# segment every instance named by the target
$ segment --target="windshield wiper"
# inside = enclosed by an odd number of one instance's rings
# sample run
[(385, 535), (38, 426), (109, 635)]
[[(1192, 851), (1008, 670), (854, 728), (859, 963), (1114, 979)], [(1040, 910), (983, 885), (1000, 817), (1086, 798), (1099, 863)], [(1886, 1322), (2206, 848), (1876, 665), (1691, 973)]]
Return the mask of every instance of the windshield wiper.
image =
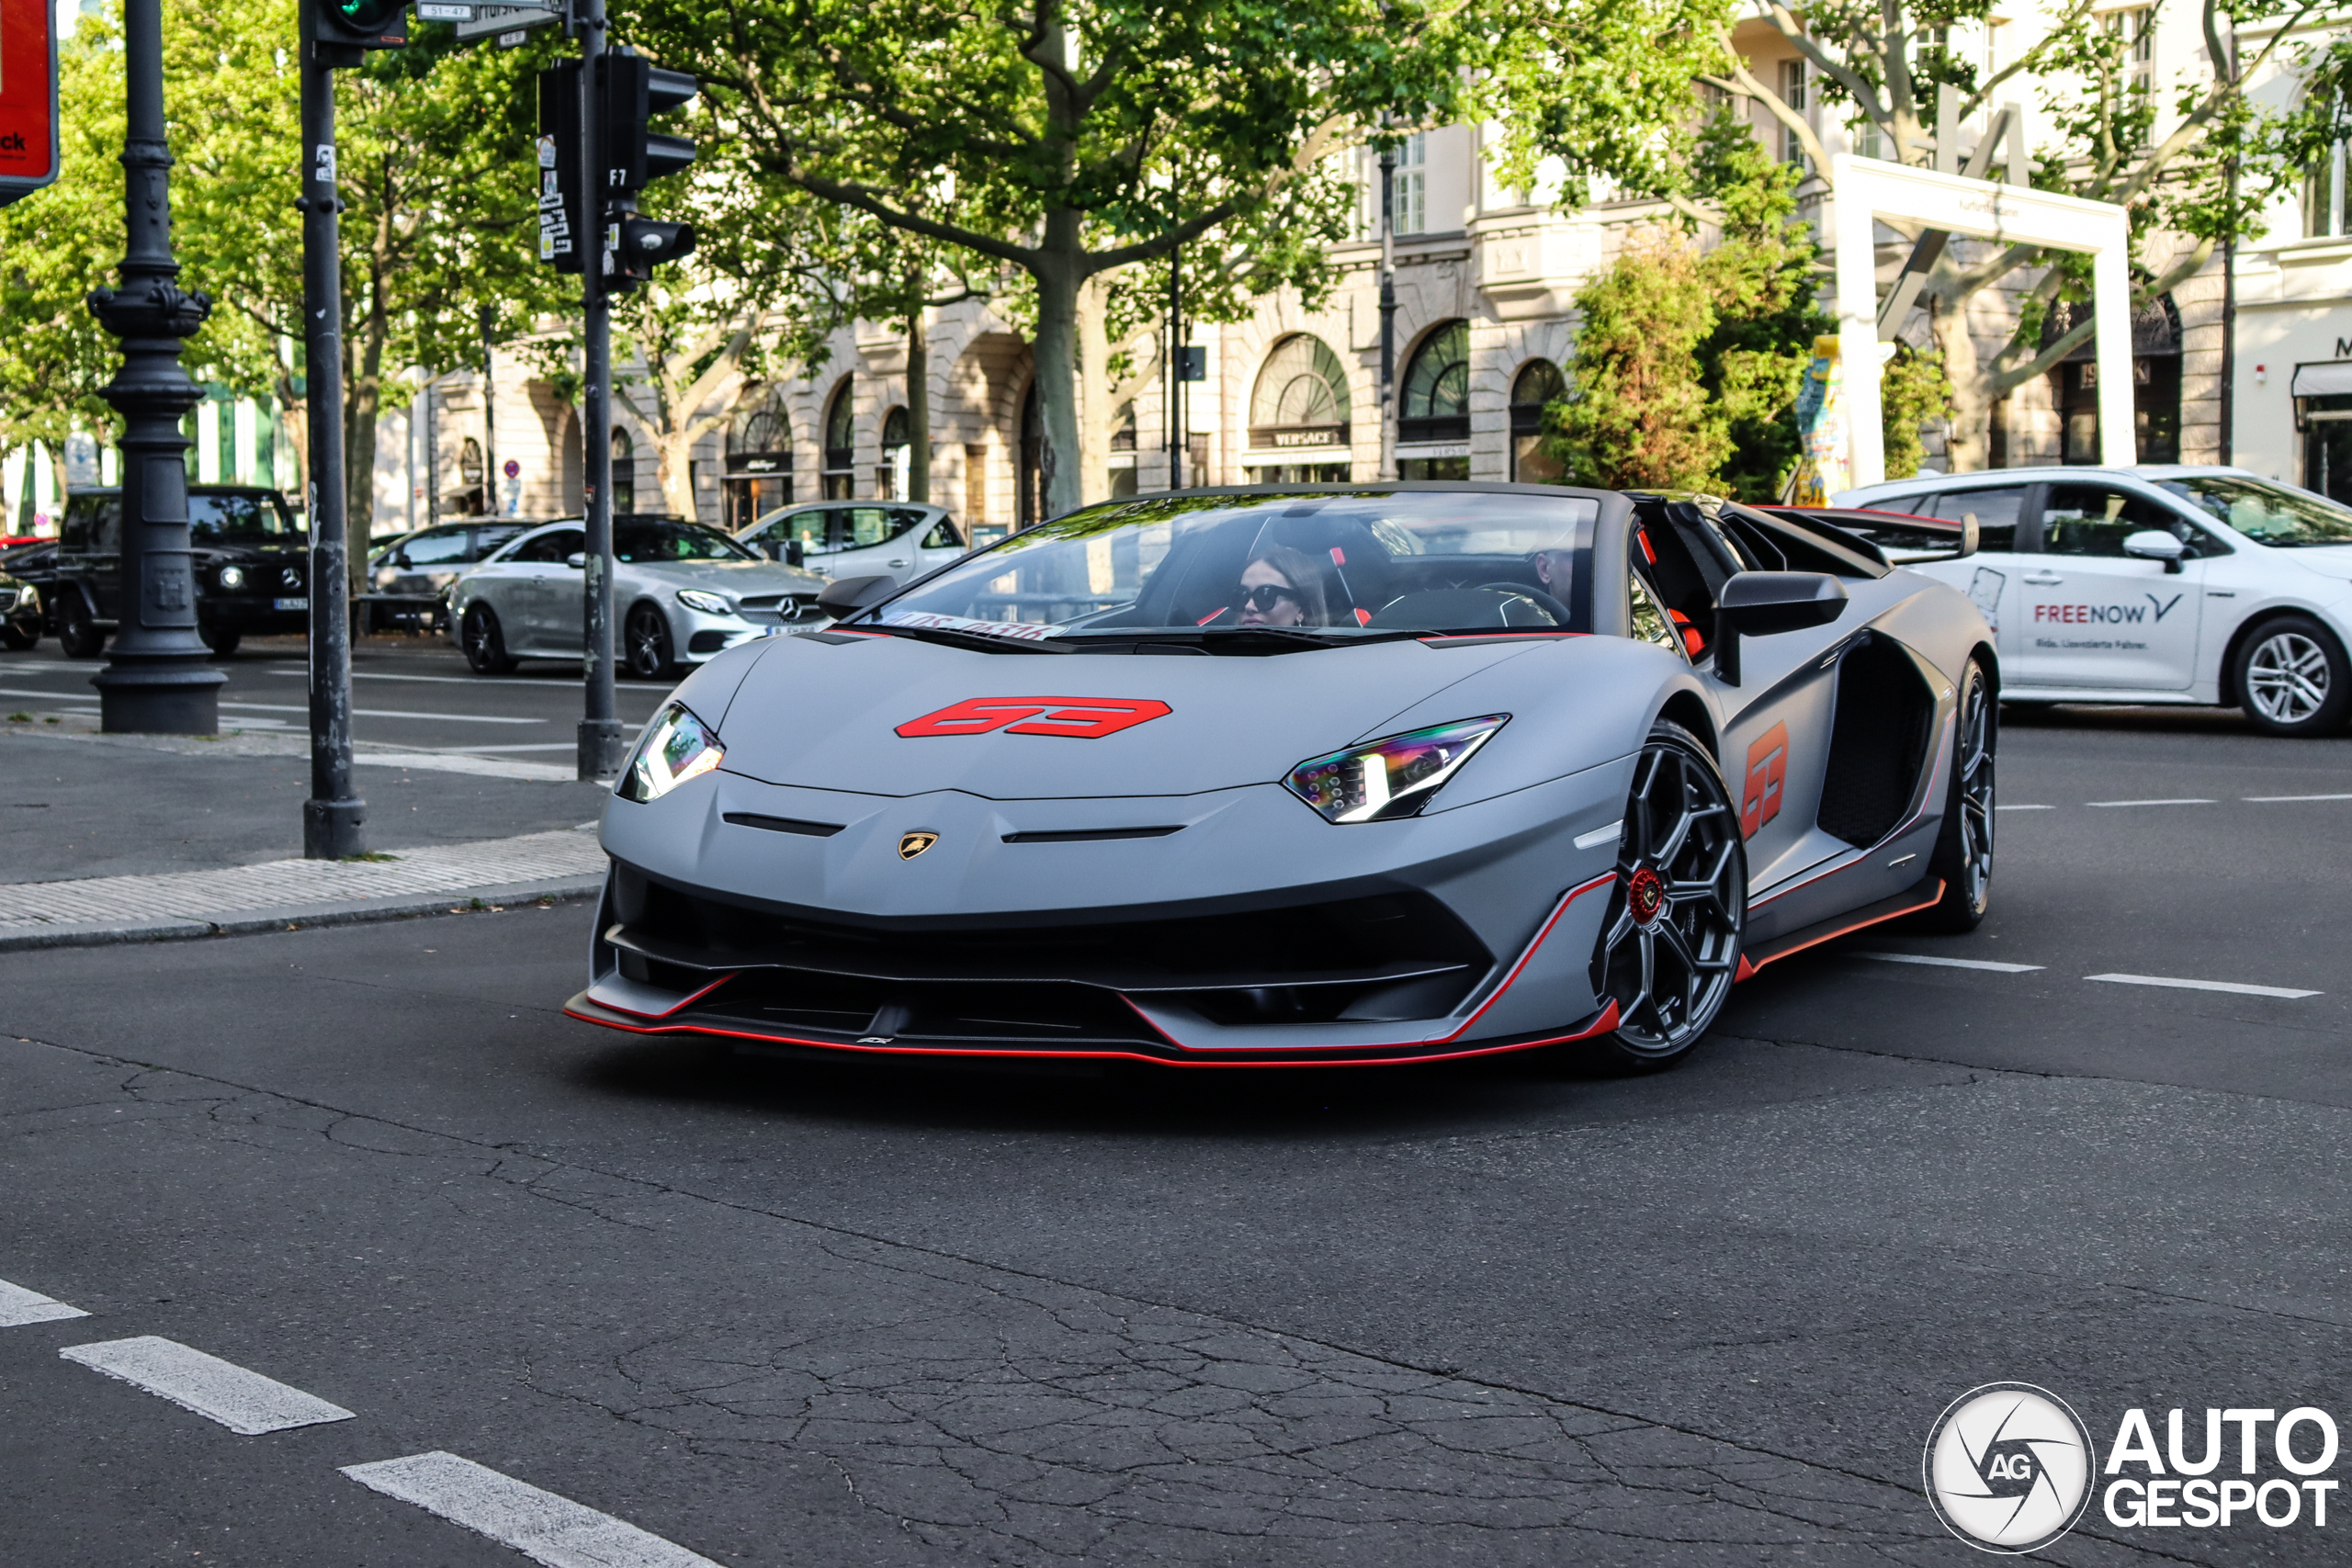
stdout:
[(1037, 654), (1067, 654), (1077, 650), (1071, 647), (1044, 640), (1006, 637), (940, 627), (902, 626), (882, 622), (842, 626), (842, 630), (876, 633), (936, 642), (941, 645), (992, 653)]

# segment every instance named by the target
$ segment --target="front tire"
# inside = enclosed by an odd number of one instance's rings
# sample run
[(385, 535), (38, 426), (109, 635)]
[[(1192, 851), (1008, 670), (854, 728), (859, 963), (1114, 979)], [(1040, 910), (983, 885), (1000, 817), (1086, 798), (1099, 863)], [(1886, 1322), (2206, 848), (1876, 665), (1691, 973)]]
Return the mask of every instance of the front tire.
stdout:
[(630, 673), (643, 680), (655, 681), (674, 679), (676, 671), (670, 630), (665, 617), (656, 606), (640, 604), (630, 610), (625, 624), (626, 664)]
[(1972, 659), (1965, 671), (1959, 697), (1951, 784), (1945, 814), (1928, 873), (1944, 881), (1943, 897), (1912, 919), (1915, 930), (1957, 935), (1975, 929), (1987, 912), (1993, 868), (1996, 768), (1998, 729), (1997, 705), (1983, 668)]
[(2244, 641), (2236, 660), (2235, 684), (2244, 712), (2256, 728), (2269, 734), (2295, 738), (2332, 735), (2343, 730), (2352, 701), (2352, 671), (2341, 643), (2324, 626), (2305, 615), (2286, 615), (2263, 623)]
[(0, 645), (11, 651), (26, 651), (36, 648), (40, 637), (38, 626), (27, 627), (12, 623), (0, 623)]
[(1591, 965), (1595, 994), (1617, 1006), (1619, 1028), (1593, 1044), (1601, 1062), (1621, 1071), (1651, 1073), (1675, 1065), (1689, 1054), (1720, 1013), (1734, 980), (1745, 925), (1747, 871), (1737, 814), (1713, 758), (1689, 731), (1661, 719), (1638, 757), (1621, 837), (1617, 879)]
[(107, 636), (94, 622), (86, 602), (80, 591), (69, 585), (63, 589), (56, 615), (61, 649), (70, 658), (80, 660), (96, 659), (103, 653)]
[(461, 625), (461, 645), (469, 668), (478, 675), (503, 674), (516, 669), (517, 660), (507, 652), (496, 614), (486, 604), (477, 603), (466, 608)]

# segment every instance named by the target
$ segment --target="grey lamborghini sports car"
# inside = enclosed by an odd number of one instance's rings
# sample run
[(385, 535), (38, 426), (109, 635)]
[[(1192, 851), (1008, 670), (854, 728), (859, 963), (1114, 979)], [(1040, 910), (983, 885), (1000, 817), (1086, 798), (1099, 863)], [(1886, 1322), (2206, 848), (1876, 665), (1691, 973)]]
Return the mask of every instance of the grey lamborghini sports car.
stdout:
[(831, 629), (732, 648), (688, 678), (639, 740), (601, 825), (612, 865), (575, 1018), (624, 1030), (728, 1037), (793, 1050), (1135, 1058), (1177, 1065), (1339, 1064), (1438, 1059), (1578, 1042), (1630, 1069), (1674, 1063), (1705, 1033), (1736, 981), (1796, 950), (1904, 915), (1948, 931), (1973, 926), (1990, 894), (1997, 671), (1992, 630), (1965, 595), (1888, 562), (1868, 539), (1802, 512), (1763, 513), (1713, 500), (1547, 487), (1428, 483), (1192, 492), (1110, 502), (1035, 527), (907, 585), (845, 578), (825, 592)]

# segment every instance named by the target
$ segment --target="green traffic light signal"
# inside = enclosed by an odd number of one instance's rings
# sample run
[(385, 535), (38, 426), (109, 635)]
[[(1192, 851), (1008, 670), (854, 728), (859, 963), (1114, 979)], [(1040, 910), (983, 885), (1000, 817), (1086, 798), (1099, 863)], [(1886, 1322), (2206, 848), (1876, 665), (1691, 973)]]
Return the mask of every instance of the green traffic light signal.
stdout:
[(332, 0), (332, 8), (345, 24), (355, 28), (380, 32), (398, 21), (401, 12), (406, 7), (407, 0)]

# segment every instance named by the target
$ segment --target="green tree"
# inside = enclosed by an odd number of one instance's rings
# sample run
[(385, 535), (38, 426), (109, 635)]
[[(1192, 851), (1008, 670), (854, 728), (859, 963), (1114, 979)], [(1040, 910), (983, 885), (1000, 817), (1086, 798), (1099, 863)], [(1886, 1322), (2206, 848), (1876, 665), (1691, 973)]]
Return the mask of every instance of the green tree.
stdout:
[(1718, 325), (1700, 253), (1679, 235), (1668, 234), (1630, 247), (1574, 297), (1581, 318), (1566, 400), (1551, 407), (1549, 446), (1573, 482), (1616, 488), (1706, 490), (1733, 448), (1725, 411), (1701, 385), (1698, 347)]

